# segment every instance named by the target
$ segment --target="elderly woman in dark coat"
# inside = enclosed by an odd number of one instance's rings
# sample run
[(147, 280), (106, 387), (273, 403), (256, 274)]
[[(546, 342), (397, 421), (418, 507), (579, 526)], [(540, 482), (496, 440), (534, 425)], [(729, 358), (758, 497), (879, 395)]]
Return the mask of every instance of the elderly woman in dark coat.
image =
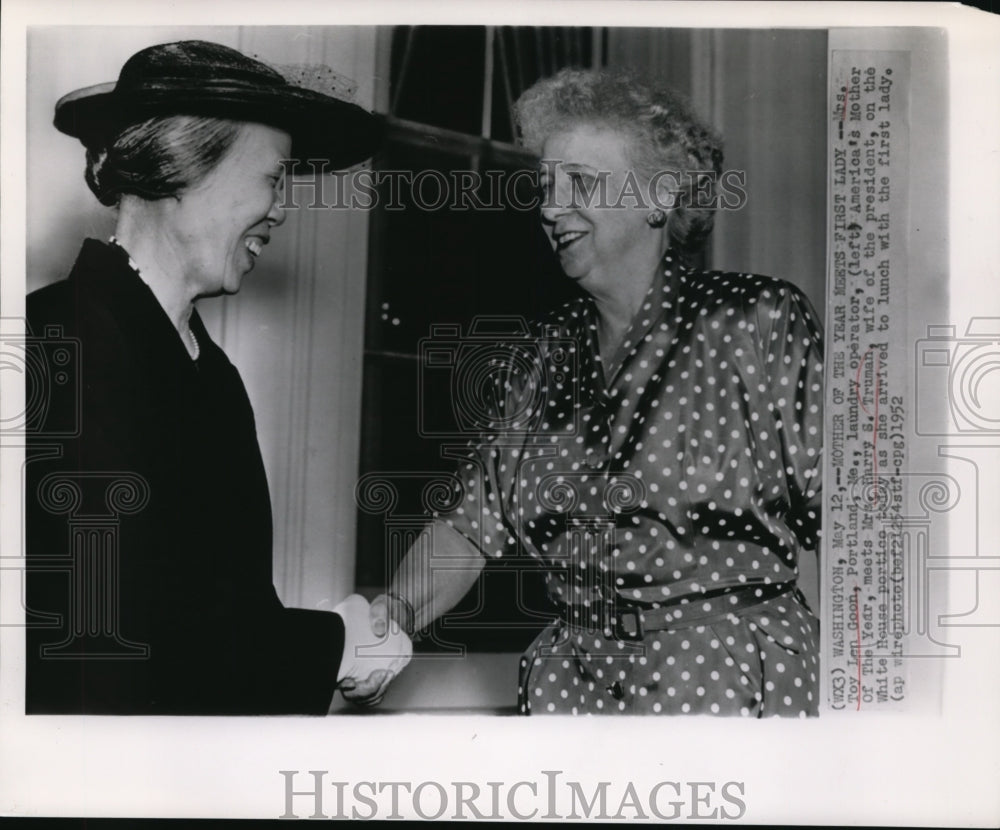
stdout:
[(371, 640), (366, 601), (352, 596), (333, 613), (283, 608), (272, 583), (271, 506), (250, 403), (238, 373), (206, 331), (194, 306), (202, 298), (236, 293), (284, 217), (280, 194), (285, 159), (325, 159), (344, 167), (366, 158), (378, 137), (371, 115), (349, 102), (296, 85), (265, 65), (219, 44), (189, 41), (145, 48), (126, 63), (117, 82), (64, 96), (56, 108), (56, 126), (87, 146), (86, 183), (103, 204), (118, 208), (115, 235), (108, 241), (86, 240), (68, 279), (40, 290), (28, 297), (29, 326), (36, 335), (77, 342), (80, 399), (52, 397), (44, 429), (32, 437), (27, 475), (28, 610), (27, 711), (34, 713), (327, 713), (338, 685), (377, 670), (398, 670), (408, 654), (409, 641), (397, 637), (383, 655), (357, 659), (357, 643)]
[[(398, 569), (390, 592), (371, 604), (378, 628), (390, 617), (415, 630), (450, 608), (470, 586), (486, 557), (525, 553), (542, 561), (556, 618), (524, 653), (518, 686), (519, 710), (528, 713), (620, 713), (808, 716), (818, 712), (818, 626), (796, 582), (800, 555), (816, 545), (819, 522), (822, 345), (819, 322), (805, 297), (794, 286), (765, 276), (697, 271), (688, 262), (710, 230), (722, 163), (720, 143), (673, 94), (616, 73), (566, 70), (528, 90), (516, 104), (524, 141), (542, 157), (542, 223), (564, 271), (587, 294), (553, 315), (554, 332), (532, 344), (539, 361), (533, 371), (512, 370), (498, 386), (502, 403), (495, 428), (469, 447), (454, 507), (437, 515), (430, 529), (435, 555), (454, 559), (434, 572), (422, 549), (414, 549)], [(574, 375), (560, 383), (558, 353), (567, 341), (576, 344)]]

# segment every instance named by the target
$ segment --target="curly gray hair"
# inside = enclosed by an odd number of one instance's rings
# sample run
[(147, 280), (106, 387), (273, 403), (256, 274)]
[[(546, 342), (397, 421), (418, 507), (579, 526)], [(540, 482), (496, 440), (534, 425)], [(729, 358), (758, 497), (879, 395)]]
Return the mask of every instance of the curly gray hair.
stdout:
[(547, 138), (553, 134), (581, 124), (597, 125), (615, 130), (630, 138), (631, 157), (639, 172), (651, 179), (660, 171), (670, 171), (679, 187), (669, 214), (667, 229), (673, 246), (689, 253), (700, 248), (713, 227), (717, 182), (722, 170), (723, 155), (721, 139), (695, 116), (684, 98), (670, 89), (648, 85), (629, 71), (564, 69), (554, 75), (541, 80), (522, 94), (515, 104), (515, 116), (525, 146), (539, 155)]

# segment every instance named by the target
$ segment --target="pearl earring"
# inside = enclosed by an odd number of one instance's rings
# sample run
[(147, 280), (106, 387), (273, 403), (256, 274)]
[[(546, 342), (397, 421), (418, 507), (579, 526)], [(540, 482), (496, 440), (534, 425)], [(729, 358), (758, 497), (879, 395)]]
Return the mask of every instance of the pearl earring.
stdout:
[(650, 227), (655, 228), (662, 228), (666, 222), (666, 216), (663, 211), (658, 209), (651, 212), (646, 218), (646, 220)]

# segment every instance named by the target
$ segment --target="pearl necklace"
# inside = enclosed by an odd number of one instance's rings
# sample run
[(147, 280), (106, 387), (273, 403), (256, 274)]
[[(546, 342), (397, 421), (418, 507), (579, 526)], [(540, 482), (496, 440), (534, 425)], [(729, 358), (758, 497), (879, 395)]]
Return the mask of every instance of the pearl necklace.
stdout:
[[(189, 321), (186, 321), (184, 335), (185, 333), (191, 345), (190, 349), (185, 347), (194, 361), (198, 360), (200, 356), (200, 345), (195, 334), (190, 325)], [(114, 235), (109, 237), (110, 243), (126, 254), (128, 261), (128, 265), (143, 282), (141, 272), (138, 266)]]
[(186, 326), (186, 333), (193, 348), (193, 353), (191, 354), (192, 360), (197, 361), (200, 356), (200, 345), (189, 323)]

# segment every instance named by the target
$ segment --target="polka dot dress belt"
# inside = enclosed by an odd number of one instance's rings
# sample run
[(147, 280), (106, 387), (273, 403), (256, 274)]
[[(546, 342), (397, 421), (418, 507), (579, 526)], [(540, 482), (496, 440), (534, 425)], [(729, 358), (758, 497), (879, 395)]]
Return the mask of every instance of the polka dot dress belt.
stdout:
[[(646, 632), (676, 630), (717, 623), (795, 590), (797, 585), (793, 582), (750, 585), (734, 589), (722, 589), (703, 593), (691, 598), (680, 598), (670, 603), (659, 603), (657, 607), (636, 604), (619, 597), (607, 611), (609, 619), (604, 627), (618, 641), (642, 641)], [(587, 617), (580, 613), (573, 614), (575, 606), (565, 605), (560, 608), (562, 621), (574, 628), (581, 627), (579, 620)]]

